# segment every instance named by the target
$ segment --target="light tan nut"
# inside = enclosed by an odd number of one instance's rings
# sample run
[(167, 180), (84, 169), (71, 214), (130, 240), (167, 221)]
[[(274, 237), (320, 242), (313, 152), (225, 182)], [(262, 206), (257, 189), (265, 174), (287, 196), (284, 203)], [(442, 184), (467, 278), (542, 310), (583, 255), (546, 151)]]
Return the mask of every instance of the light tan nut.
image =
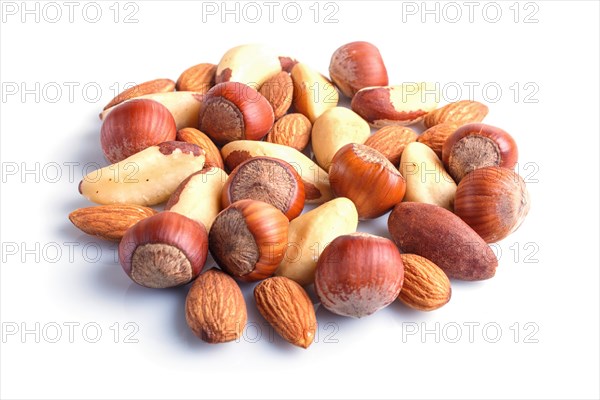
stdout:
[[(177, 91), (179, 92), (175, 92), (155, 93), (137, 97), (136, 98), (148, 99), (156, 101), (165, 106), (171, 113), (175, 120), (177, 129), (181, 129), (189, 127), (198, 128), (199, 120), (198, 116), (203, 99), (202, 93)], [(103, 120), (116, 107), (112, 107), (103, 111), (100, 117)]]
[(346, 198), (339, 197), (321, 205), (291, 221), (288, 232), (288, 248), (285, 256), (275, 274), (289, 278), (304, 286), (313, 283), (318, 259), (327, 245), (339, 236), (355, 232), (358, 225), (358, 214), (353, 202)]
[(300, 174), (305, 188), (305, 195), (306, 203), (323, 203), (333, 198), (328, 174), (309, 158), (297, 150), (290, 147), (274, 143), (253, 141), (249, 140), (239, 140), (226, 144), (221, 151), (225, 165), (229, 171), (233, 170), (239, 164), (248, 159), (253, 157), (264, 156), (276, 158), (286, 161)]
[(216, 83), (229, 82), (239, 82), (257, 89), (272, 76), (282, 71), (282, 66), (279, 57), (272, 49), (267, 46), (256, 44), (248, 44), (235, 47), (227, 51), (221, 59), (218, 65), (216, 73)]
[(247, 311), (245, 301), (241, 291), (234, 279), (217, 269), (213, 268), (200, 275), (193, 283), (186, 298), (185, 314), (187, 323), (196, 336), (208, 343), (222, 343), (232, 341), (240, 337), (247, 321)]
[(201, 148), (205, 151), (206, 163), (205, 161), (206, 166), (213, 166), (224, 170), (224, 163), (220, 151), (211, 139), (204, 133), (194, 128), (184, 128), (177, 132), (176, 140), (198, 145)]
[(112, 204), (123, 203), (150, 206), (165, 202), (176, 189), (180, 183), (192, 173), (201, 170), (204, 166), (205, 158), (204, 151), (194, 144), (179, 142), (166, 142), (155, 146), (152, 146), (119, 162), (89, 173), (82, 180), (79, 185), (79, 190), (82, 195), (92, 201), (101, 204)]
[(130, 227), (143, 219), (156, 214), (155, 210), (151, 208), (130, 204), (115, 204), (80, 208), (74, 211), (69, 214), (69, 220), (79, 229), (87, 234), (99, 237), (108, 240), (119, 241)]
[(457, 127), (455, 124), (449, 123), (442, 123), (431, 127), (425, 131), (418, 137), (417, 141), (421, 143), (425, 144), (433, 150), (440, 159), (442, 159), (442, 151), (443, 145), (447, 139), (449, 137), (456, 131)]
[(301, 113), (293, 113), (284, 116), (276, 121), (272, 129), (266, 137), (266, 141), (277, 144), (285, 145), (300, 151), (304, 150), (310, 141), (312, 125), (309, 119)]
[(206, 228), (209, 231), (218, 213), (222, 210), (221, 203), (221, 194), (228, 177), (225, 171), (219, 168), (211, 166), (205, 166), (202, 170), (194, 173), (184, 180), (170, 197), (165, 207), (165, 210), (176, 212), (196, 221), (201, 222)]
[(452, 211), (457, 185), (451, 177), (446, 171), (442, 162), (436, 155), (432, 149), (421, 143), (415, 142), (407, 145), (402, 155), (399, 170), (406, 180), (406, 192), (403, 200), (406, 201), (434, 204)]
[(176, 83), (176, 89), (179, 91), (190, 91), (205, 94), (215, 83), (215, 76), (217, 68), (217, 65), (209, 63), (202, 63), (190, 67), (181, 74)]
[(440, 108), (432, 111), (424, 118), (424, 125), (429, 128), (442, 123), (452, 123), (459, 127), (470, 123), (481, 122), (489, 112), (489, 110), (487, 106), (476, 101), (462, 100), (457, 102), (451, 103)]
[(369, 125), (358, 115), (351, 110), (343, 107), (335, 107), (326, 111), (316, 119), (311, 133), (312, 147), (317, 163), (328, 172), (331, 165), (331, 161), (339, 149), (345, 145), (351, 143), (363, 144), (369, 137), (371, 131)]
[(378, 151), (388, 159), (395, 166), (399, 165), (401, 155), (403, 151), (408, 144), (417, 140), (418, 134), (412, 129), (405, 127), (392, 125), (380, 129), (367, 139), (364, 144)]
[(285, 115), (291, 106), (293, 98), (293, 83), (289, 73), (283, 71), (270, 78), (261, 85), (259, 92), (261, 94), (265, 97), (272, 106), (275, 120), (279, 119)]
[(315, 336), (317, 324), (314, 308), (310, 299), (302, 287), (295, 282), (285, 277), (273, 277), (262, 281), (254, 288), (254, 295), (257, 307), (260, 313), (275, 330), (281, 336), (287, 341), (292, 344), (306, 349), (311, 345)]
[(404, 266), (404, 283), (398, 298), (401, 302), (414, 309), (424, 311), (430, 311), (438, 309), (449, 302), (451, 295), (451, 287), (449, 279), (443, 271), (435, 264), (426, 258), (413, 254), (401, 254), (402, 261)]
[(293, 103), (296, 110), (308, 117), (312, 124), (317, 118), (327, 110), (337, 106), (339, 99), (339, 95), (334, 85), (322, 75), (305, 64), (298, 63), (292, 68), (291, 75), (294, 87), (294, 99)]
[(173, 92), (175, 88), (175, 82), (169, 79), (155, 79), (157, 80), (148, 81), (132, 87), (123, 91), (109, 102), (102, 110), (106, 110), (119, 104), (127, 100), (150, 94), (168, 92)]
[(353, 98), (351, 104), (352, 109), (374, 127), (379, 128), (389, 125), (410, 125), (419, 122), (428, 113), (436, 108), (439, 98), (436, 83), (405, 83), (401, 85), (364, 88), (357, 92)]

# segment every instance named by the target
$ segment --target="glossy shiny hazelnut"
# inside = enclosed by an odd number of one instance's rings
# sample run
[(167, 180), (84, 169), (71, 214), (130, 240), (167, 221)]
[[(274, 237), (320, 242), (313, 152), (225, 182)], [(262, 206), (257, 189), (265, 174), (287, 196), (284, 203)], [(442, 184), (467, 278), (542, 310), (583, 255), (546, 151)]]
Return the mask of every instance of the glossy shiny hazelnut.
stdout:
[(199, 275), (205, 263), (208, 251), (208, 241), (206, 229), (203, 225), (180, 214), (166, 211), (142, 220), (127, 230), (119, 245), (119, 261), (124, 270), (132, 280), (142, 286), (153, 288), (167, 288), (187, 284)]
[(209, 246), (211, 254), (219, 266), (235, 278), (242, 281), (257, 281), (271, 276), (283, 258), (287, 245), (287, 241), (289, 221), (283, 213), (275, 207), (264, 202), (246, 199), (234, 203), (222, 211), (214, 221), (209, 234)]
[(379, 86), (388, 86), (388, 76), (387, 71), (380, 53), (377, 47), (367, 42), (359, 41), (346, 44), (337, 49), (332, 56), (329, 68), (330, 76), (332, 80), (345, 96), (351, 98), (355, 95), (357, 91), (366, 87)]
[(454, 212), (484, 239), (488, 243), (496, 242), (505, 238), (519, 227), (528, 213), (530, 206), (530, 198), (524, 180), (511, 169), (499, 167), (487, 167), (472, 171), (461, 180), (457, 189), (454, 206)]
[(401, 202), (406, 190), (406, 182), (400, 172), (379, 152), (365, 145), (352, 143), (342, 147), (334, 156), (331, 165), (329, 176), (331, 187), (335, 195), (339, 197), (346, 197), (353, 201), (356, 206), (360, 219), (370, 219), (378, 217), (390, 210), (393, 206)]
[(497, 166), (508, 168), (513, 168), (518, 160), (518, 152), (516, 142), (506, 131), (496, 127), (479, 123), (475, 123), (461, 126), (447, 139), (442, 148), (442, 158), (447, 170), (457, 183), (470, 172), (478, 168)]
[(156, 101), (145, 99), (135, 99), (123, 103), (115, 107), (104, 119), (101, 129), (101, 144), (104, 155), (110, 163), (117, 163), (151, 146), (165, 142), (175, 140), (177, 131), (175, 121), (169, 110), (164, 106)]
[(358, 318), (369, 315), (390, 304), (397, 298), (402, 287), (404, 276), (404, 270), (400, 252), (394, 243), (388, 239), (364, 233), (356, 233), (348, 235), (344, 235), (337, 238), (327, 246), (319, 258), (317, 265), (315, 279), (315, 291), (323, 306), (332, 312), (336, 314)]
[(259, 140), (271, 130), (274, 122), (274, 115), (272, 107), (265, 97), (251, 87), (238, 82), (226, 82), (218, 84), (209, 90), (203, 100), (199, 116), (199, 129), (220, 145), (236, 140)]

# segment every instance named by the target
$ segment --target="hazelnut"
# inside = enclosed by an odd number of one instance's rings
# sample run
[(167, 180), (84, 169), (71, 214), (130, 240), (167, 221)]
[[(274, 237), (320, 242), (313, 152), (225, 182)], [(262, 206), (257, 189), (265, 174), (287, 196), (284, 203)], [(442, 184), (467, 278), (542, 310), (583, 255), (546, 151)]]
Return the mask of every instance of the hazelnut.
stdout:
[(516, 143), (510, 135), (500, 128), (480, 123), (472, 123), (458, 128), (445, 142), (442, 149), (443, 162), (451, 176), (458, 182), (467, 174), (477, 168), (496, 166), (513, 168), (518, 158), (518, 152)]
[(327, 246), (319, 258), (317, 265), (315, 279), (315, 287), (316, 293), (324, 307), (335, 314), (359, 318), (369, 315), (390, 304), (397, 298), (402, 286), (404, 277), (404, 269), (400, 253), (394, 243), (388, 239), (364, 233), (356, 233), (348, 235), (344, 235), (337, 238)]
[(365, 145), (352, 143), (344, 146), (333, 157), (329, 175), (331, 187), (336, 196), (346, 197), (353, 201), (356, 206), (360, 219), (370, 219), (378, 217), (390, 210), (393, 206), (402, 201), (406, 188), (405, 180), (399, 171), (379, 152)]
[(119, 245), (119, 261), (124, 270), (132, 280), (142, 286), (153, 288), (165, 288), (183, 285), (188, 283), (197, 277), (205, 264), (208, 250), (208, 241), (206, 229), (202, 224), (176, 213), (165, 211), (142, 220), (127, 230)]
[(218, 84), (209, 90), (205, 96), (199, 113), (199, 129), (206, 134), (218, 144), (225, 144), (235, 140), (259, 140), (269, 132), (274, 122), (274, 115), (272, 107), (265, 97), (249, 86), (238, 82), (226, 82)]
[(116, 107), (106, 117), (101, 128), (101, 145), (105, 156), (110, 163), (117, 163), (151, 146), (165, 142), (175, 140), (177, 131), (175, 121), (172, 115), (166, 107), (156, 101), (144, 99), (136, 99), (122, 103)]
[(272, 205), (284, 213), (289, 220), (296, 218), (302, 211), (304, 207), (305, 197), (304, 185), (299, 175), (291, 165), (282, 160), (269, 157), (256, 157), (247, 160), (236, 167), (228, 178), (222, 191), (222, 204), (224, 208), (237, 201), (245, 199), (258, 200)]
[(209, 234), (209, 246), (211, 254), (219, 266), (237, 279), (244, 281), (254, 281), (263, 279), (272, 275), (283, 258), (287, 243), (289, 222), (286, 216), (274, 206), (260, 201), (246, 199), (234, 203), (222, 211), (214, 221)]
[(370, 43), (359, 41), (346, 44), (337, 49), (332, 56), (329, 71), (332, 80), (345, 96), (352, 98), (357, 91), (366, 87), (379, 86), (388, 86), (388, 76), (387, 71), (380, 53), (377, 47)]
[(530, 206), (530, 199), (525, 183), (521, 177), (510, 169), (499, 167), (487, 167), (472, 171), (461, 180), (457, 189), (454, 207), (455, 213), (472, 228), (488, 243), (496, 242), (503, 239), (519, 227), (528, 213)]

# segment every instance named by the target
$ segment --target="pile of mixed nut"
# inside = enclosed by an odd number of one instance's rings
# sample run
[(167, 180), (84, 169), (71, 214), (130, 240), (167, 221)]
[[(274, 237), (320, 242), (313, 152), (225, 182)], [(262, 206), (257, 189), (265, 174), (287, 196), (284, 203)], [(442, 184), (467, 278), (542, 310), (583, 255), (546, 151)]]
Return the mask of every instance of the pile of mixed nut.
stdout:
[[(101, 149), (111, 164), (85, 176), (79, 185), (80, 194), (99, 205), (75, 210), (68, 217), (82, 232), (119, 242), (119, 261), (126, 274), (137, 284), (153, 289), (190, 285), (185, 307), (186, 322), (195, 334), (208, 343), (228, 342), (240, 337), (247, 320), (246, 304), (237, 282), (258, 282), (253, 291), (258, 311), (287, 342), (306, 348), (312, 343), (317, 326), (314, 305), (304, 288), (312, 283), (319, 302), (334, 314), (364, 318), (396, 300), (423, 312), (437, 309), (450, 301), (450, 279), (483, 280), (494, 276), (498, 260), (488, 244), (499, 241), (518, 228), (529, 210), (529, 196), (523, 180), (514, 170), (518, 158), (516, 141), (502, 129), (480, 123), (488, 113), (488, 106), (468, 99), (439, 107), (434, 85), (425, 82), (389, 85), (387, 70), (378, 48), (364, 41), (345, 44), (333, 53), (329, 69), (330, 80), (307, 65), (261, 45), (244, 45), (227, 50), (218, 65), (203, 63), (185, 70), (176, 82), (160, 78), (127, 89), (110, 102), (101, 113)], [(387, 223), (392, 240), (357, 231), (359, 221), (381, 217), (392, 209)], [(209, 252), (218, 266), (203, 272)], [(351, 99), (351, 108), (337, 106), (341, 95)], [(306, 204), (321, 204), (303, 213)], [(405, 126), (417, 124), (419, 132)], [(160, 211), (150, 207), (164, 204)]]

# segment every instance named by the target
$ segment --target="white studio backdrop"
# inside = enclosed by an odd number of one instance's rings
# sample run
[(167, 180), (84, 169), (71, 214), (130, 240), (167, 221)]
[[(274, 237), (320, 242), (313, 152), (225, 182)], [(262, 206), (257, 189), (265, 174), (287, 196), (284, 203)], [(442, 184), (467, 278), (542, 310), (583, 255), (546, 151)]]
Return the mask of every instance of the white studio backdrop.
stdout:
[[(7, 398), (306, 398), (599, 398), (599, 260), (598, 256), (599, 184), (599, 4), (594, 1), (399, 2), (385, 1), (230, 2), (156, 1), (39, 2), (2, 1), (0, 35), (1, 222), (2, 266), (0, 270), (0, 397)], [(105, 164), (99, 144), (99, 111), (125, 84), (165, 77), (176, 79), (183, 70), (200, 62), (217, 62), (227, 49), (243, 43), (267, 43), (327, 74), (330, 56), (343, 43), (366, 39), (380, 48), (392, 83), (427, 81), (439, 83), (444, 103), (459, 99), (474, 99), (486, 103), (491, 110), (485, 121), (511, 133), (519, 145), (519, 173), (526, 179), (532, 200), (531, 212), (519, 230), (493, 247), (501, 260), (495, 279), (477, 283), (453, 282), (452, 300), (445, 307), (430, 313), (415, 312), (397, 303), (361, 321), (338, 317), (318, 307), (318, 338), (307, 351), (293, 347), (274, 334), (253, 306), (252, 285), (243, 285), (250, 320), (239, 342), (213, 346), (196, 339), (186, 325), (183, 308), (187, 288), (155, 291), (132, 284), (115, 261), (116, 246), (80, 233), (66, 218), (70, 211), (90, 204), (77, 193), (77, 184), (88, 167)], [(385, 217), (359, 225), (361, 230), (389, 237)]]

